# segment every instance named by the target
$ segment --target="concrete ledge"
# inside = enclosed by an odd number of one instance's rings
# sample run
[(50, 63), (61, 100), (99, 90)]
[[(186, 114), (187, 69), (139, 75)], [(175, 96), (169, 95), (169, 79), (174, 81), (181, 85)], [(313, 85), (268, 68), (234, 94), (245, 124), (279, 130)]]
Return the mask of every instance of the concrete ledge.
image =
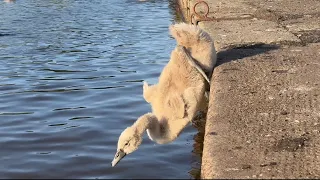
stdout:
[[(216, 67), (212, 79), (209, 108), (207, 118), (204, 141), (201, 177), (207, 179), (220, 178), (320, 178), (320, 54), (320, 44), (312, 44), (304, 47), (294, 47), (270, 50), (262, 47), (228, 50), (219, 54), (220, 61), (229, 62)], [(227, 54), (233, 55), (231, 59)]]
[(225, 21), (214, 22), (216, 23), (205, 21), (199, 23), (199, 26), (208, 32), (214, 39), (217, 46), (217, 50), (225, 49), (235, 47), (251, 44), (257, 44), (261, 43), (272, 44), (297, 44), (301, 43), (300, 39), (285, 29), (281, 27), (276, 23), (271, 21), (262, 20), (254, 19), (249, 20)]
[(258, 9), (265, 9), (271, 12), (273, 12), (281, 16), (281, 18), (286, 19), (294, 19), (302, 15), (304, 15), (319, 14), (320, 4), (318, 0), (305, 0), (301, 1), (293, 0), (244, 0), (245, 3), (249, 5)]
[(303, 44), (311, 43), (315, 43), (320, 42), (320, 15), (319, 13), (319, 17), (311, 16), (312, 15), (303, 16), (302, 18), (292, 19), (281, 22), (282, 25), (292, 33), (296, 35), (300, 39)]
[[(254, 13), (257, 9), (253, 7), (247, 4), (246, 4), (244, 0), (227, 0), (229, 1), (221, 0), (215, 0), (213, 1), (206, 1), (208, 4), (210, 8), (210, 12), (209, 17), (214, 17), (218, 19), (246, 19), (249, 17), (253, 17)], [(199, 5), (199, 9), (195, 9), (199, 12), (203, 12), (205, 11), (204, 6)], [(199, 1), (192, 0), (193, 5), (194, 4)]]

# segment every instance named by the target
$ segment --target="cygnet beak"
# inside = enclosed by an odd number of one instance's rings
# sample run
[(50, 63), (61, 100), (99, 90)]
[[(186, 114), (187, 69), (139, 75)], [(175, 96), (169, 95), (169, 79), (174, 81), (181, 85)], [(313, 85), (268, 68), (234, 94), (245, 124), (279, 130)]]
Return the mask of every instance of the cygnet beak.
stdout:
[(111, 164), (113, 168), (124, 156), (125, 158), (126, 154), (126, 153), (122, 151), (124, 150), (121, 149), (117, 151), (113, 160)]

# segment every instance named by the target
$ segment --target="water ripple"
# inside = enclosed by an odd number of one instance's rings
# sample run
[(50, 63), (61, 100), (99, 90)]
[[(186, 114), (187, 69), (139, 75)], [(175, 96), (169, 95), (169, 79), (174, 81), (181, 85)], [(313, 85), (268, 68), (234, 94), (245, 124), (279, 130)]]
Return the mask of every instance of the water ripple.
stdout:
[(23, 115), (32, 114), (35, 112), (0, 112), (0, 116), (3, 115), (1, 116), (6, 116), (19, 115)]

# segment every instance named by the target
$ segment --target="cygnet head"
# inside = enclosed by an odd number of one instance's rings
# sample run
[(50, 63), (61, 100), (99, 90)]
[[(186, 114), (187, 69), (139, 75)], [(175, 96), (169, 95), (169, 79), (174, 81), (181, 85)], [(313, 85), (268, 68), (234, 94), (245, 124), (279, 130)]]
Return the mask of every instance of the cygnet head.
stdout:
[(138, 133), (137, 129), (134, 127), (127, 127), (121, 134), (119, 138), (117, 147), (117, 151), (113, 160), (111, 164), (113, 168), (122, 158), (138, 149), (139, 146), (142, 142), (142, 135)]

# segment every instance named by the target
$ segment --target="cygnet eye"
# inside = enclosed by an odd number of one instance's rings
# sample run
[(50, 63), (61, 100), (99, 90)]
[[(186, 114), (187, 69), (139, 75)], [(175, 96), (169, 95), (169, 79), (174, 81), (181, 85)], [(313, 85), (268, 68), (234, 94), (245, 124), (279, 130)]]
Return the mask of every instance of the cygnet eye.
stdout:
[(126, 141), (125, 146), (129, 145), (129, 142), (127, 142)]

